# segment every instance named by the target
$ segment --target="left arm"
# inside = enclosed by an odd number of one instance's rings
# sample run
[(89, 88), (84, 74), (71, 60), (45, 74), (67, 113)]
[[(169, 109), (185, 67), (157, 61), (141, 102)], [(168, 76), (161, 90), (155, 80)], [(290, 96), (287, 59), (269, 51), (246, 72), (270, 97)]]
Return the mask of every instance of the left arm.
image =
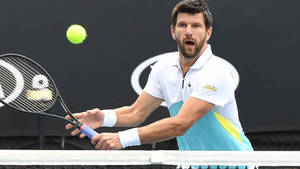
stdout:
[[(193, 97), (189, 97), (183, 105), (179, 112), (177, 116), (166, 118), (153, 123), (143, 127), (138, 128), (138, 133), (141, 143), (142, 144), (162, 141), (170, 139), (179, 136), (184, 135), (187, 130), (197, 121), (207, 114), (213, 107), (213, 104), (203, 100)], [(104, 150), (117, 149), (123, 149), (119, 139), (118, 133), (102, 133), (92, 138), (92, 144), (96, 144), (95, 148)]]
[(149, 143), (167, 140), (178, 136), (184, 135), (187, 130), (196, 122), (204, 116), (213, 108), (213, 104), (209, 103), (209, 102), (192, 97), (189, 97), (183, 105), (179, 112), (177, 116), (172, 117), (163, 119), (138, 129), (139, 136), (142, 144), (145, 143)]

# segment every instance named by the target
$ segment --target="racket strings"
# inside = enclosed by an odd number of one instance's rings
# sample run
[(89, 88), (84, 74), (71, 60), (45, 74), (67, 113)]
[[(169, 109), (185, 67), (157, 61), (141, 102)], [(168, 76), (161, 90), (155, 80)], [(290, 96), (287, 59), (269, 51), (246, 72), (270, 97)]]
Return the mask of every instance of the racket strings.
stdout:
[(2, 79), (9, 85), (1, 85), (1, 88), (5, 90), (2, 91), (4, 92), (4, 96), (7, 95), (13, 91), (15, 85), (15, 81), (12, 77), (11, 79), (12, 75), (10, 74), (8, 74), (10, 73), (5, 70), (7, 69), (1, 69), (1, 73), (0, 75), (1, 79)]
[[(24, 87), (22, 93), (13, 101), (9, 103), (11, 105), (15, 107), (24, 111), (33, 112), (40, 112), (44, 111), (52, 106), (55, 99), (54, 99), (57, 93), (56, 94), (56, 89), (52, 81), (47, 75), (44, 71), (35, 65), (28, 63), (21, 58), (19, 57), (7, 57), (3, 59), (1, 60), (3, 60), (14, 66), (22, 75), (24, 79)], [(48, 100), (44, 101), (46, 100), (39, 99), (35, 100), (28, 98), (28, 92), (35, 92), (34, 96), (37, 98), (43, 98), (43, 92), (36, 92), (38, 89), (33, 88), (32, 83), (33, 78), (37, 75), (42, 75), (48, 78), (48, 84), (47, 89), (51, 91), (51, 95), (52, 97)], [(15, 81), (14, 80), (9, 73), (1, 72), (1, 78), (4, 78), (3, 82), (6, 84), (1, 86), (6, 90), (10, 89), (11, 91), (10, 87), (15, 85)]]
[[(6, 59), (4, 60), (11, 64), (17, 67), (18, 69), (22, 74), (25, 79), (29, 79), (30, 77), (28, 76), (30, 72), (30, 71), (27, 70), (29, 69), (25, 69), (28, 72), (24, 73), (24, 67), (23, 69), (20, 69), (22, 66), (13, 58), (9, 58), (12, 60)], [(26, 106), (23, 104), (20, 103), (24, 103), (24, 99), (21, 99), (21, 97), (17, 97), (14, 102), (10, 103), (12, 104), (16, 107), (17, 107), (22, 110), (27, 110)], [(5, 81), (6, 85), (4, 85), (5, 90), (10, 86), (14, 85), (14, 82), (10, 80), (13, 78), (8, 77), (11, 75), (7, 74), (1, 74), (5, 76), (2, 77), (5, 77)], [(34, 110), (38, 110), (34, 104), (27, 104)], [(24, 90), (29, 89), (29, 87), (25, 87)], [(24, 84), (27, 86), (28, 86), (27, 83)]]
[[(28, 80), (28, 83), (25, 83), (25, 91), (28, 91), (33, 89), (32, 85), (30, 85), (30, 83), (35, 75), (43, 74), (42, 71), (38, 71), (31, 66), (21, 60), (19, 61), (21, 62), (18, 66), (22, 67), (24, 71), (25, 74), (27, 70), (30, 74), (29, 73), (26, 79), (25, 77), (25, 81)], [(43, 111), (45, 107), (51, 107), (52, 105), (52, 103), (50, 102), (41, 102), (39, 101), (35, 102), (29, 101), (31, 107), (32, 105), (34, 109), (32, 110), (39, 111)], [(52, 89), (55, 89), (54, 85), (51, 84), (53, 83), (49, 83), (49, 86), (47, 88), (51, 90), (52, 93), (55, 93), (55, 90)], [(38, 98), (42, 96), (42, 93), (38, 93), (37, 98), (38, 96)], [(32, 104), (34, 103), (39, 103), (37, 104)]]
[[(17, 60), (14, 58), (12, 58), (12, 59), (23, 75), (24, 77), (25, 82), (24, 89), (25, 92), (28, 91), (32, 90), (33, 88), (31, 84), (31, 78), (32, 80), (35, 75), (43, 74), (38, 71), (30, 66), (25, 62), (21, 60), (22, 59)], [(34, 104), (34, 102), (30, 101), (26, 98), (18, 97), (16, 100), (18, 101), (14, 103), (17, 104), (15, 105), (25, 108), (25, 110), (29, 108), (32, 110), (30, 111), (36, 111), (40, 112), (44, 110), (40, 105)], [(43, 107), (49, 107), (53, 104), (50, 104), (50, 102), (41, 103), (41, 102), (38, 104), (44, 104)], [(28, 104), (28, 107), (27, 107), (19, 103), (24, 103)], [(54, 87), (53, 85), (52, 87), (50, 82), (49, 88), (51, 89), (55, 88)], [(52, 89), (52, 94), (53, 93), (54, 93)], [(25, 102), (26, 99), (28, 102)], [(38, 96), (36, 97), (40, 97), (42, 96)], [(41, 92), (40, 95), (42, 95)]]

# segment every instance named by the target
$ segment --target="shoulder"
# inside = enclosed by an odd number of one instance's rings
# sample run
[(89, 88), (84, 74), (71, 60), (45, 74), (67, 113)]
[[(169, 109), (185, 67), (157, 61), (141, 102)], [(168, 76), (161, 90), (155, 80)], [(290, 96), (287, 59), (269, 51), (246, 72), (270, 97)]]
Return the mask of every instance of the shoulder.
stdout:
[(157, 56), (158, 58), (157, 64), (162, 65), (172, 65), (173, 63), (177, 63), (175, 62), (179, 59), (179, 55), (178, 51), (173, 51), (175, 52), (170, 52), (161, 54)]
[(236, 69), (231, 63), (224, 59), (217, 56), (212, 56), (212, 57), (207, 63), (204, 68), (206, 70), (204, 71), (209, 71), (209, 72), (214, 74), (217, 75), (227, 75), (236, 74), (237, 77), (238, 75), (238, 73)]
[(170, 52), (161, 54), (156, 56), (156, 58), (157, 62), (153, 65), (152, 69), (165, 69), (174, 65), (179, 59), (179, 55), (178, 51), (173, 51), (175, 52)]
[(213, 81), (218, 84), (223, 84), (230, 83), (230, 86), (233, 86), (234, 89), (236, 89), (238, 85), (239, 81), (239, 76), (238, 72), (234, 66), (231, 63), (224, 59), (217, 56), (212, 56), (212, 57), (203, 68), (203, 70), (202, 75), (206, 77), (203, 79), (206, 79), (212, 81)]
[(221, 72), (227, 71), (228, 67), (228, 65), (229, 61), (228, 63), (225, 59), (219, 58), (221, 57), (215, 56), (213, 55), (209, 61), (207, 63), (205, 67), (209, 70), (213, 71), (214, 72), (223, 73)]

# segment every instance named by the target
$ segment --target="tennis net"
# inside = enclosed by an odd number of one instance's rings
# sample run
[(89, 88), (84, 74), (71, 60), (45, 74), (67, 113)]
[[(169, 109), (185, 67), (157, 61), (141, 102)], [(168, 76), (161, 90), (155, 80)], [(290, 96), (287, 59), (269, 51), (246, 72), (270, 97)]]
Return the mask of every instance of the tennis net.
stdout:
[(9, 169), (15, 168), (19, 169), (26, 168), (40, 168), (83, 169), (87, 168), (108, 169), (150, 169), (193, 168), (225, 168), (223, 169), (230, 168), (263, 168), (267, 169), (271, 168), (298, 169), (300, 168), (300, 151), (256, 151), (252, 152), (230, 151), (180, 151), (172, 150), (152, 151), (134, 150), (112, 151), (84, 150), (0, 150), (0, 169), (10, 168)]

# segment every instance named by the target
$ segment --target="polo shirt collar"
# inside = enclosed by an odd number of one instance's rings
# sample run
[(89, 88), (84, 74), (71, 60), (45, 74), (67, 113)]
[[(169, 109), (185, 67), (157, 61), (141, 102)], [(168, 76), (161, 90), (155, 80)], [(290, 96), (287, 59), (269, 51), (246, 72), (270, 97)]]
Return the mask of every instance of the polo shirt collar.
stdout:
[[(213, 54), (211, 48), (212, 47), (208, 44), (207, 43), (207, 48), (205, 50), (202, 54), (197, 60), (190, 68), (191, 69), (199, 69), (210, 59)], [(174, 66), (178, 66), (176, 67), (180, 68), (179, 51), (178, 53), (178, 55), (177, 59), (173, 60), (172, 65)]]

